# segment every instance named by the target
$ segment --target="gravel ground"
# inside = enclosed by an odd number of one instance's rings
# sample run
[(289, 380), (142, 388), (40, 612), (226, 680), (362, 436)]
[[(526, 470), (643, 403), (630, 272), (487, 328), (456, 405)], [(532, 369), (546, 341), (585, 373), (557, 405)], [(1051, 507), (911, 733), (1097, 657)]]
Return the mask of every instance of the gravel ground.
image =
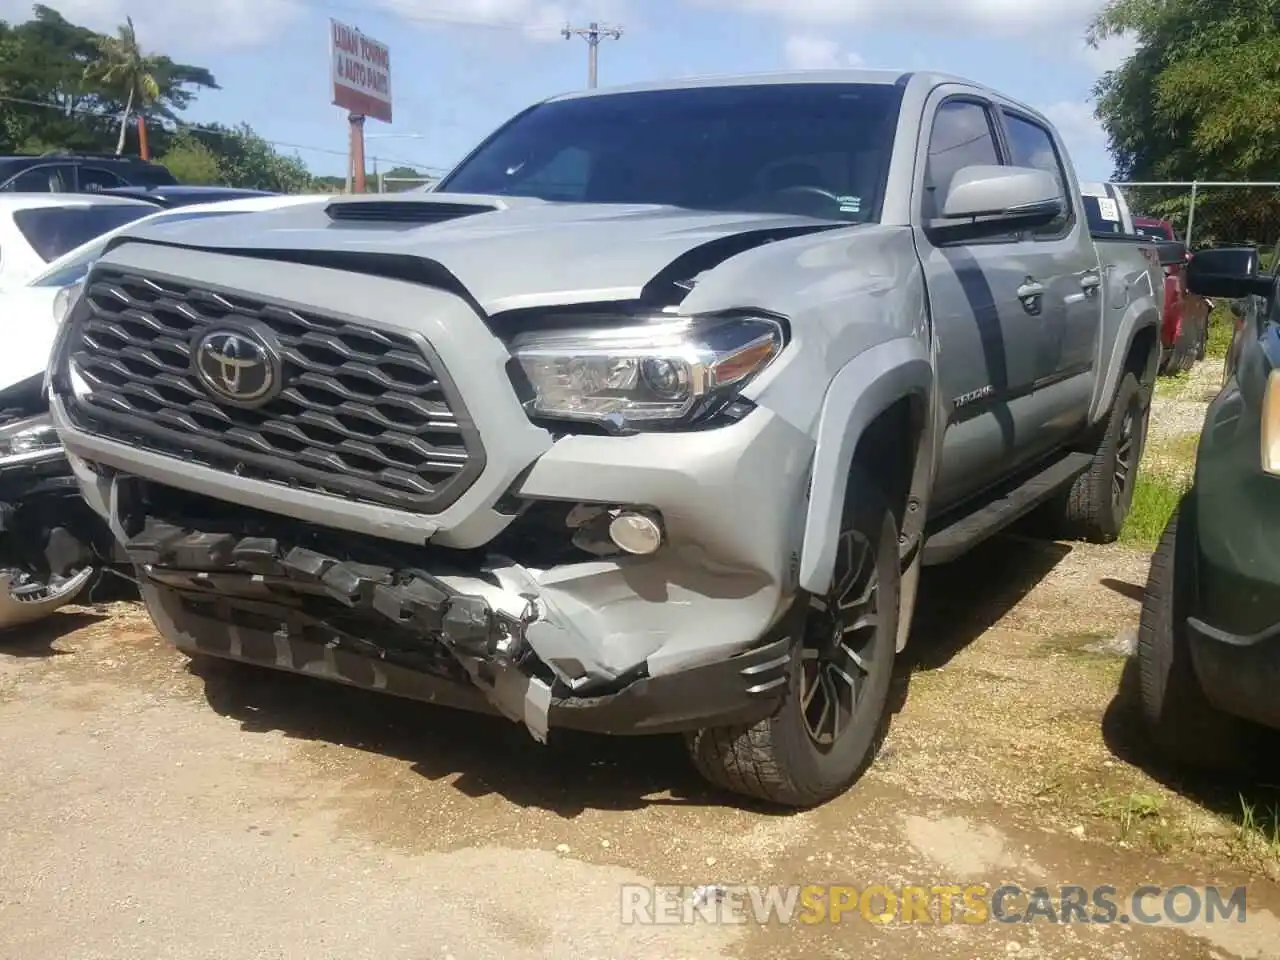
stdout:
[[(528, 958), (895, 958), (1167, 960), (1280, 957), (1280, 887), (1267, 877), (1274, 851), (1247, 836), (1218, 797), (1190, 789), (1152, 767), (1136, 730), (1123, 655), (1134, 627), (1147, 557), (1122, 547), (1072, 547), (1009, 536), (926, 578), (893, 726), (880, 760), (848, 795), (817, 811), (786, 815), (750, 808), (708, 791), (689, 770), (677, 741), (569, 737), (544, 748), (507, 723), (385, 698), (311, 680), (205, 661), (189, 662), (157, 637), (144, 613), (130, 603), (62, 612), (46, 625), (0, 640), (0, 959), (126, 960)], [(1084, 884), (1198, 884), (1250, 884), (1248, 923), (1170, 925), (873, 923), (855, 915), (838, 924), (622, 924), (623, 884)], [(1115, 798), (1147, 797), (1139, 816), (1116, 815)]]

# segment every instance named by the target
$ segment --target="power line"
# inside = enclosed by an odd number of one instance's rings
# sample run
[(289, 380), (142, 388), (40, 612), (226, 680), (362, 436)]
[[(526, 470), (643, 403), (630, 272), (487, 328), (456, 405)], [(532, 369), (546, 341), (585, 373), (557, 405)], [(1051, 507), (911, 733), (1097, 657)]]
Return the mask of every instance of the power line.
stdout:
[[(64, 106), (46, 102), (0, 95), (0, 102), (30, 106), (59, 111), (61, 113), (79, 114), (105, 120), (115, 120), (109, 115), (90, 109)], [(265, 143), (276, 148), (299, 150), (329, 155), (347, 157), (347, 151), (258, 137)], [(175, 133), (190, 132), (208, 136), (235, 138), (242, 135), (234, 129), (220, 130), (198, 125), (172, 121)], [(384, 154), (370, 155), (370, 159), (381, 160), (413, 167), (427, 172), (447, 172), (447, 168), (425, 164), (403, 157)]]
[(586, 28), (576, 28), (567, 24), (562, 30), (562, 36), (567, 40), (576, 35), (584, 38), (588, 45), (588, 86), (593, 89), (597, 87), (598, 61), (598, 49), (601, 38), (620, 39), (623, 32), (621, 27), (613, 26), (602, 26), (598, 23), (593, 21)]
[(331, 12), (349, 13), (367, 16), (372, 12), (384, 13), (409, 22), (479, 27), (529, 32), (542, 28), (529, 23), (482, 17), (471, 17), (450, 13), (425, 11), (405, 12), (398, 9), (386, 9), (373, 11), (367, 6), (356, 6), (342, 3), (324, 2), (320, 0), (304, 0), (304, 5), (313, 9)]

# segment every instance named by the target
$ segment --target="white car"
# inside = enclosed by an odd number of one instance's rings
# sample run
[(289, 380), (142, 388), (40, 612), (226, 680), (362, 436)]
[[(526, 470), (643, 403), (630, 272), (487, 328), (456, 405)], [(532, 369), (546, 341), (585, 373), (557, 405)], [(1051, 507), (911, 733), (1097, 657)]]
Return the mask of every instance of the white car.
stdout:
[(143, 200), (93, 194), (47, 193), (15, 194), (0, 193), (0, 291), (22, 285), (64, 254), (105, 233), (157, 211), (157, 205)]
[[(135, 218), (122, 223), (63, 254), (21, 286), (0, 290), (0, 322), (10, 329), (23, 329), (24, 336), (10, 341), (10, 345), (0, 356), (0, 389), (43, 372), (57, 328), (75, 285), (81, 282), (112, 239), (143, 218)], [(323, 202), (332, 198), (327, 195), (282, 195), (238, 199), (157, 210), (154, 204), (142, 204), (151, 211), (144, 217), (147, 223), (164, 223), (268, 210), (309, 202)]]

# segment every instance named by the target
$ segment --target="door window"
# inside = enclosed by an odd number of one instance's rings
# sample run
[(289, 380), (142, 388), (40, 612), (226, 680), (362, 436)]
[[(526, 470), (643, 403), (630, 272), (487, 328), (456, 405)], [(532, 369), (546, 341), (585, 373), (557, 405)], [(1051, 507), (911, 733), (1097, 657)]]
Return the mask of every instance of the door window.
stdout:
[(1074, 207), (1067, 187), (1068, 179), (1061, 158), (1051, 135), (1043, 125), (1024, 116), (1005, 110), (1004, 116), (1012, 165), (1040, 169), (1053, 175), (1064, 203), (1063, 213), (1051, 223), (1032, 232), (1033, 236), (1053, 237), (1063, 235), (1074, 223)]
[(987, 108), (980, 103), (966, 100), (953, 100), (942, 103), (935, 115), (929, 141), (925, 174), (923, 215), (924, 223), (939, 217), (946, 194), (955, 175), (962, 168), (975, 165), (999, 165), (1001, 161)]
[(79, 187), (82, 192), (97, 192), (104, 189), (109, 189), (128, 185), (125, 181), (115, 174), (105, 169), (94, 167), (82, 167), (79, 171)]
[(71, 175), (74, 171), (69, 166), (58, 164), (47, 164), (31, 168), (18, 175), (4, 185), (3, 190), (7, 192), (34, 193), (69, 192), (72, 188), (73, 179)]

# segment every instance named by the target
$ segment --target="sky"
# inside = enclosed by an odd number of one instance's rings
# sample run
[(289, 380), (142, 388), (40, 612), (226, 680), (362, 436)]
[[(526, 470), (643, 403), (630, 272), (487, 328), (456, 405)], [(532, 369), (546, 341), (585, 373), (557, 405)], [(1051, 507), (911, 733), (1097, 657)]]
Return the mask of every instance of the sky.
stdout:
[[(1083, 40), (1086, 27), (1103, 0), (45, 0), (71, 20), (105, 32), (132, 15), (142, 48), (210, 69), (222, 89), (202, 92), (185, 117), (194, 122), (246, 123), (285, 152), (296, 152), (316, 174), (344, 175), (347, 137), (346, 113), (331, 104), (329, 18), (335, 18), (390, 46), (393, 123), (367, 122), (366, 151), (382, 170), (404, 164), (444, 171), (511, 114), (545, 97), (587, 86), (587, 43), (578, 37), (563, 38), (563, 26), (585, 27), (591, 21), (622, 28), (621, 38), (600, 41), (599, 86), (673, 77), (848, 66), (941, 71), (978, 81), (1042, 110), (1060, 128), (1082, 180), (1107, 179), (1112, 169), (1103, 134), (1093, 116), (1091, 89), (1101, 73), (1121, 63), (1129, 48), (1123, 38), (1094, 51)], [(0, 19), (19, 21), (30, 16), (31, 0), (0, 0)]]

